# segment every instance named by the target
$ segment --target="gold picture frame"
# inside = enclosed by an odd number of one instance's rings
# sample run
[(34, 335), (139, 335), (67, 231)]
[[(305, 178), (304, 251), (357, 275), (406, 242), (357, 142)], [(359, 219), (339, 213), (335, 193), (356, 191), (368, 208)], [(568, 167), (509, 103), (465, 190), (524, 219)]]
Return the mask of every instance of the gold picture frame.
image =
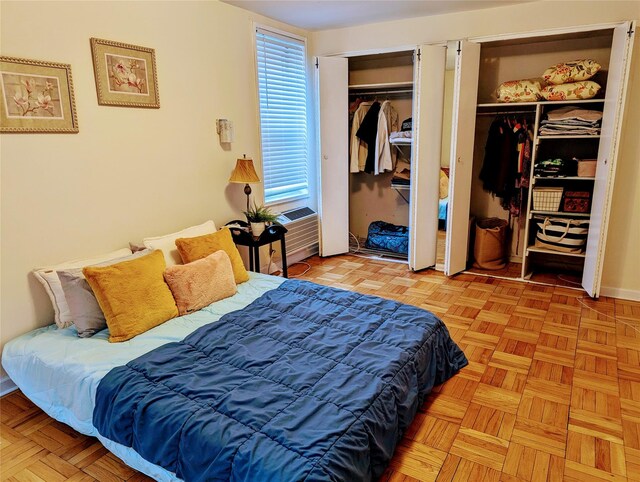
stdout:
[(118, 42), (95, 38), (90, 38), (98, 100), (99, 105), (130, 107), (155, 108), (160, 108), (155, 55), (154, 49)]
[(75, 133), (79, 132), (76, 110), (71, 69), (69, 64), (10, 57), (0, 56), (0, 87), (2, 98), (0, 102), (0, 133)]

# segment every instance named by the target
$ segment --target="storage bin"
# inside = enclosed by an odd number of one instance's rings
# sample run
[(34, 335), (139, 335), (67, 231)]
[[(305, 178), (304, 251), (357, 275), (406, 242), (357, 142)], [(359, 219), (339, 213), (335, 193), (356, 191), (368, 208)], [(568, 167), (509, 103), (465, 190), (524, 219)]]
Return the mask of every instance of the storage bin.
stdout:
[(586, 191), (568, 191), (564, 192), (563, 209), (564, 212), (580, 213), (586, 213), (590, 212), (590, 192)]
[(539, 211), (558, 212), (560, 207), (563, 191), (563, 187), (540, 187), (533, 189), (533, 209)]
[(476, 225), (474, 247), (474, 260), (473, 267), (481, 269), (494, 270), (503, 269), (506, 265), (506, 244), (508, 225), (508, 221), (497, 218), (485, 218), (477, 221)]
[(593, 159), (587, 160), (578, 160), (578, 164), (577, 173), (578, 177), (595, 177), (596, 172), (597, 160)]

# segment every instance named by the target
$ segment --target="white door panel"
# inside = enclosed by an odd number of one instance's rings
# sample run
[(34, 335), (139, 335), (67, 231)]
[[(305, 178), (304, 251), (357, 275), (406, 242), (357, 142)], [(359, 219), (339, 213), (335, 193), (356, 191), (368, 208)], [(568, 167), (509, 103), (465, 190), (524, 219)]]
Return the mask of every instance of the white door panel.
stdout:
[(348, 101), (348, 60), (344, 58), (333, 58), (317, 57), (316, 79), (319, 121), (319, 187), (320, 256), (330, 256), (349, 252), (349, 200), (348, 117), (347, 113)]
[(460, 41), (458, 45), (458, 52), (454, 85), (450, 170), (450, 181), (445, 260), (445, 275), (450, 276), (466, 269), (469, 235), (469, 219), (471, 186), (473, 166), (473, 153), (475, 130), (480, 51), (480, 44), (465, 41)]
[(446, 46), (421, 45), (418, 50), (419, 55), (414, 67), (413, 136), (411, 171), (409, 250), (409, 267), (413, 270), (419, 270), (435, 265), (436, 261), (438, 221), (439, 180), (442, 128), (442, 115), (444, 99), (444, 88), (446, 53)]
[(630, 46), (633, 45), (633, 33), (630, 37), (628, 32), (633, 30), (630, 23), (625, 23), (615, 28), (613, 37), (607, 82), (596, 173), (592, 202), (589, 232), (582, 281), (582, 286), (592, 298), (599, 296), (612, 195), (625, 98), (626, 85), (628, 81), (631, 52)]

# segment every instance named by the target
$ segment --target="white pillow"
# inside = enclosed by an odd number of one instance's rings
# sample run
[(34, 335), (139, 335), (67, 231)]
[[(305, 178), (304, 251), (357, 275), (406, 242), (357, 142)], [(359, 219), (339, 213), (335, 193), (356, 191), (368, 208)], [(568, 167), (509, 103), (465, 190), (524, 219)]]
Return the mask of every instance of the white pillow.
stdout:
[(33, 272), (36, 278), (41, 282), (50, 298), (54, 309), (55, 322), (59, 328), (64, 328), (68, 326), (72, 323), (72, 318), (57, 272), (76, 268), (80, 268), (133, 254), (129, 248), (125, 248), (109, 253), (89, 258), (65, 262), (58, 265), (35, 269)]
[(143, 239), (144, 246), (150, 249), (160, 249), (163, 253), (166, 262), (166, 266), (171, 266), (179, 264), (183, 264), (180, 256), (175, 244), (175, 240), (179, 238), (187, 238), (200, 236), (210, 234), (216, 232), (216, 228), (214, 222), (210, 220), (200, 225), (193, 226), (174, 233), (156, 237), (148, 237)]

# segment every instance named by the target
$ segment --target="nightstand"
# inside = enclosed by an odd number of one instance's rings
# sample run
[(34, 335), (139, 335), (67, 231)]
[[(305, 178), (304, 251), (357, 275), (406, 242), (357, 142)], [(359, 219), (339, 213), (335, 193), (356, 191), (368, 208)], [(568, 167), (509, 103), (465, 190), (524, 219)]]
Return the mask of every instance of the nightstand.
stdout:
[(282, 265), (283, 277), (288, 278), (286, 254), (285, 235), (288, 230), (280, 224), (276, 224), (266, 227), (265, 231), (258, 237), (254, 237), (250, 231), (249, 225), (245, 221), (235, 220), (226, 224), (229, 225), (238, 225), (242, 228), (234, 227), (230, 227), (233, 240), (236, 245), (245, 246), (249, 247), (249, 257), (250, 271), (260, 272), (260, 264), (259, 249), (261, 246), (280, 241), (281, 247)]

